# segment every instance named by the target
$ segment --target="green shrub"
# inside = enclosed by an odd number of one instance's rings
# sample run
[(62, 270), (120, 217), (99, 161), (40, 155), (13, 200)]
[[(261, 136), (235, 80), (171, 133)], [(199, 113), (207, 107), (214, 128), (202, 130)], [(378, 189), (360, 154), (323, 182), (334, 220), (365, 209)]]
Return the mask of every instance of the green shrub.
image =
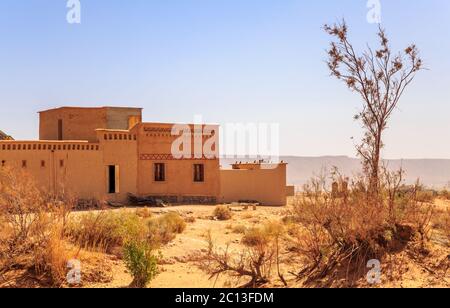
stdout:
[(126, 243), (123, 250), (123, 255), (125, 264), (127, 268), (130, 272), (133, 278), (132, 287), (139, 288), (145, 288), (155, 277), (158, 273), (157, 262), (158, 264), (158, 258), (152, 254), (152, 250), (149, 244), (143, 241), (131, 241)]
[(232, 218), (232, 213), (229, 207), (224, 205), (221, 205), (216, 207), (213, 214), (216, 219), (223, 221), (228, 220)]

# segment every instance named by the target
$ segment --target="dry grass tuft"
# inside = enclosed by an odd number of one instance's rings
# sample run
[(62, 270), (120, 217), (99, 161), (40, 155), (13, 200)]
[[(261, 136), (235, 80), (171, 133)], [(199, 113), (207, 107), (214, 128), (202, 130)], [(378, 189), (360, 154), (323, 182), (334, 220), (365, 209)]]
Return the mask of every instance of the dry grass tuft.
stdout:
[(232, 217), (232, 213), (229, 207), (225, 205), (220, 205), (215, 208), (213, 215), (216, 219), (223, 221), (230, 220)]
[(445, 200), (450, 200), (450, 191), (446, 190), (442, 190), (444, 191), (439, 192), (439, 197)]
[(148, 227), (149, 231), (148, 236), (149, 240), (154, 246), (158, 246), (167, 244), (175, 238), (176, 234), (180, 234), (185, 231), (186, 226), (186, 222), (178, 213), (172, 212), (156, 218), (151, 219), (148, 223)]
[(114, 248), (123, 246), (128, 241), (134, 239), (144, 239), (147, 234), (147, 229), (145, 223), (137, 214), (124, 211), (113, 212), (111, 211), (99, 211), (101, 212), (83, 214), (75, 217), (70, 220), (67, 226), (66, 235), (74, 243), (84, 249), (102, 251), (110, 253)]
[(232, 232), (236, 234), (245, 234), (247, 231), (247, 227), (246, 227), (243, 225), (238, 225), (233, 227), (232, 228)]
[(150, 209), (146, 207), (142, 208), (140, 208), (135, 211), (135, 214), (141, 218), (146, 219), (151, 218), (153, 215)]

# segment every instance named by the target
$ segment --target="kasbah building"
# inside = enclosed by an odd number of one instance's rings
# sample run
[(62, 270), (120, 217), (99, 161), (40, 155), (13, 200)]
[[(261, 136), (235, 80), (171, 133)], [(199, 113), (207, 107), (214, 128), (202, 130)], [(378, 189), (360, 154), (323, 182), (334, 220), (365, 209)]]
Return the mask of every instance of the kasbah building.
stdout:
[[(174, 124), (146, 123), (142, 122), (142, 108), (103, 107), (95, 108), (64, 107), (40, 112), (39, 141), (17, 141), (10, 138), (0, 138), (0, 168), (23, 169), (34, 178), (39, 188), (50, 193), (64, 193), (88, 200), (92, 199), (126, 203), (130, 195), (145, 198), (152, 198), (175, 204), (211, 204), (238, 202), (257, 202), (263, 205), (274, 206), (282, 206), (286, 204), (287, 196), (293, 194), (293, 187), (286, 186), (286, 164), (267, 165), (263, 163), (235, 163), (231, 169), (222, 169), (218, 155), (198, 155), (175, 157), (172, 153), (173, 143), (181, 137), (171, 134)], [(209, 135), (200, 137), (203, 144), (212, 143), (211, 137), (218, 141), (219, 125), (213, 125)], [(193, 145), (195, 132), (190, 137)], [(214, 145), (213, 150), (218, 153), (218, 149)], [(189, 125), (190, 128), (194, 131), (194, 125)]]

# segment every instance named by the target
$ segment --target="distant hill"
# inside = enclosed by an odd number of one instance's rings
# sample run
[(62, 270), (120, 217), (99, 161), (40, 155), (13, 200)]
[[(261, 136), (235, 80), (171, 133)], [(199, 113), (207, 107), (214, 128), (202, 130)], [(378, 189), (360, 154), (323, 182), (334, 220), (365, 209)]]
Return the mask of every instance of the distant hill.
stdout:
[[(310, 178), (316, 175), (321, 174), (323, 170), (330, 170), (336, 165), (342, 174), (347, 176), (351, 176), (361, 171), (361, 165), (358, 159), (342, 156), (308, 157), (303, 157), (285, 156), (280, 159), (288, 163), (288, 183), (300, 187), (304, 185)], [(386, 160), (389, 168), (393, 170), (397, 170), (402, 166), (406, 173), (405, 178), (406, 183), (414, 183), (419, 177), (421, 183), (431, 188), (441, 189), (444, 188), (450, 188), (450, 160), (434, 159), (407, 159), (403, 160)], [(221, 162), (224, 167), (235, 162), (237, 160), (227, 159), (223, 159)]]

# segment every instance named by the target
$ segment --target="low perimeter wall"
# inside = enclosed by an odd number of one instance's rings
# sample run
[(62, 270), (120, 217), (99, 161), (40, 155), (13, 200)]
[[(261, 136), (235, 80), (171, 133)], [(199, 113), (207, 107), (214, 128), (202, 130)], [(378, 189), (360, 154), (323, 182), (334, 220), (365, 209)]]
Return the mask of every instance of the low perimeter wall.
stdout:
[(272, 206), (282, 206), (286, 205), (286, 164), (281, 164), (275, 168), (248, 170), (244, 169), (232, 170), (228, 170), (224, 169), (220, 171), (221, 183), (221, 201), (225, 203), (244, 201), (256, 201), (263, 205)]

